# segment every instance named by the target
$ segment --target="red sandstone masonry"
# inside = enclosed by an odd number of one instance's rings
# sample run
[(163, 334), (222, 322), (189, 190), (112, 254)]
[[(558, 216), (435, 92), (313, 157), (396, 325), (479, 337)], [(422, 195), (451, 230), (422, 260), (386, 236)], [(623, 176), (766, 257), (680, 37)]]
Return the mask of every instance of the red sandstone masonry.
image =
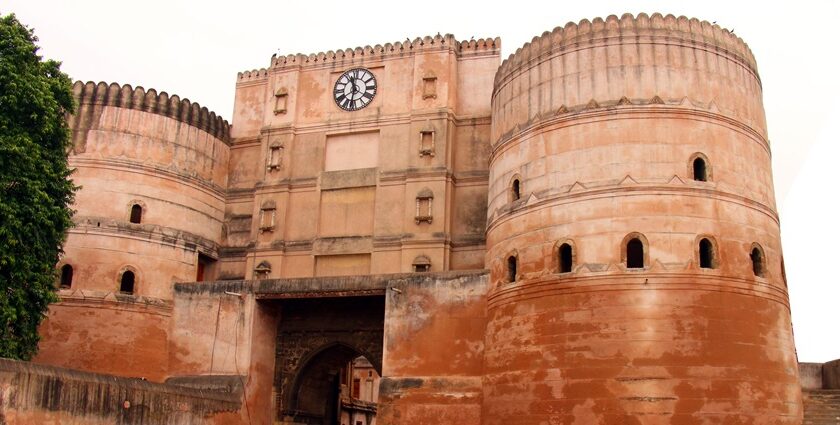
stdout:
[[(570, 424), (739, 422), (746, 423), (800, 423), (802, 410), (786, 285), (782, 277), (780, 241), (760, 83), (751, 53), (744, 43), (725, 30), (695, 19), (642, 15), (584, 21), (545, 33), (514, 53), (497, 71), (493, 96), (486, 263), (490, 271), (484, 362), (482, 423), (487, 425), (559, 423)], [(630, 268), (626, 263), (626, 241), (637, 234), (644, 245), (644, 267)], [(697, 246), (702, 237), (714, 242), (716, 267), (701, 268)], [(572, 271), (558, 271), (558, 246), (566, 240), (574, 246)], [(696, 180), (689, 165), (698, 154), (707, 159), (714, 176), (703, 181)], [(749, 253), (754, 243), (762, 246), (767, 270), (754, 275)], [(515, 280), (508, 282), (508, 257), (516, 258)], [(519, 200), (512, 197), (513, 179), (518, 179)]]
[(206, 424), (213, 414), (238, 410), (241, 403), (241, 393), (201, 390), (166, 384), (155, 384), (135, 379), (121, 378), (4, 359), (0, 359), (0, 422), (11, 425), (24, 425), (40, 423), (81, 424), (146, 424), (191, 425)]

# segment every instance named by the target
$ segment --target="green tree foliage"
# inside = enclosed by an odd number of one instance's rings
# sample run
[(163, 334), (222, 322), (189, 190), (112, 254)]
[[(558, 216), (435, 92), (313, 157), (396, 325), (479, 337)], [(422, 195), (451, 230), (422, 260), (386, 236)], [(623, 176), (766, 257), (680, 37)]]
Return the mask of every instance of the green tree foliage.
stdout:
[(73, 112), (74, 104), (70, 78), (59, 70), (60, 63), (38, 57), (35, 34), (11, 15), (0, 17), (0, 356), (28, 360), (36, 353), (39, 339), (37, 329), (50, 303), (57, 299), (55, 287), (55, 268), (66, 231), (71, 225), (71, 208), (75, 188), (70, 178), (67, 156), (70, 140), (65, 114)]

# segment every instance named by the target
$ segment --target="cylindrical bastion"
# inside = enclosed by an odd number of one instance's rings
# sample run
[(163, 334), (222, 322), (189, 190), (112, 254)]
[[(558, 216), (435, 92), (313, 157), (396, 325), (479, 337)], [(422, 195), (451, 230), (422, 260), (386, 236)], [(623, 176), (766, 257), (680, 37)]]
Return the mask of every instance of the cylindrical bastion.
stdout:
[(483, 415), (485, 424), (746, 423), (800, 423), (801, 401), (771, 170), (771, 160), (762, 102), (762, 89), (754, 57), (745, 43), (729, 31), (708, 23), (682, 17), (640, 14), (571, 23), (533, 39), (504, 62), (496, 74), (492, 102), (492, 130), (486, 264), (491, 269), (486, 340)]

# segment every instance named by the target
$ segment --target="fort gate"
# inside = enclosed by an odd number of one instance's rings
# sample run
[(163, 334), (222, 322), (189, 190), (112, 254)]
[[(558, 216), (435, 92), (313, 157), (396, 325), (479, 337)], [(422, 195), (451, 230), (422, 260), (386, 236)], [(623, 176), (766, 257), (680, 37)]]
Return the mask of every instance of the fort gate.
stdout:
[[(74, 143), (70, 161), (77, 184), (76, 213), (61, 263), (60, 299), (44, 324), (38, 362), (154, 381), (242, 389), (242, 408), (203, 417), (216, 423), (327, 424), (344, 421), (344, 411), (384, 424), (570, 424), (739, 422), (792, 424), (801, 422), (802, 408), (760, 80), (754, 57), (742, 39), (716, 25), (684, 17), (630, 14), (568, 24), (540, 35), (501, 62), (499, 38), (458, 41), (451, 34), (308, 55), (272, 56), (267, 68), (238, 74), (232, 125), (198, 105), (163, 92), (113, 84), (75, 83), (79, 111), (69, 119)], [(380, 378), (375, 408), (355, 397), (346, 366), (363, 357)]]

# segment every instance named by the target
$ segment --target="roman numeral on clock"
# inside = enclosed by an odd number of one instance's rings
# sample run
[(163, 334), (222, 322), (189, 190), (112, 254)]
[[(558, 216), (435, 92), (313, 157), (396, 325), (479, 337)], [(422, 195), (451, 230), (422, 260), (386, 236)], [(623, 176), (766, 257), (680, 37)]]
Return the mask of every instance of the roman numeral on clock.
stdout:
[(377, 91), (377, 84), (375, 76), (369, 70), (362, 68), (353, 68), (343, 73), (335, 82), (333, 96), (337, 106), (346, 111), (355, 111), (364, 108), (373, 101)]

